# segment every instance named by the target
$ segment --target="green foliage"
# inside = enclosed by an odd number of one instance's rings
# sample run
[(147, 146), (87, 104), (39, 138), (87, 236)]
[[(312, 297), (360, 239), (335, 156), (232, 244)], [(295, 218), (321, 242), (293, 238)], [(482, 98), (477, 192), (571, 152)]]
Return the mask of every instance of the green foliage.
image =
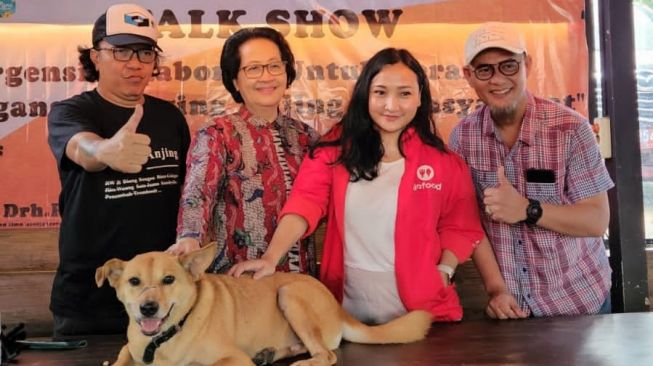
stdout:
[(653, 10), (653, 0), (633, 0), (634, 3), (642, 3), (652, 8)]

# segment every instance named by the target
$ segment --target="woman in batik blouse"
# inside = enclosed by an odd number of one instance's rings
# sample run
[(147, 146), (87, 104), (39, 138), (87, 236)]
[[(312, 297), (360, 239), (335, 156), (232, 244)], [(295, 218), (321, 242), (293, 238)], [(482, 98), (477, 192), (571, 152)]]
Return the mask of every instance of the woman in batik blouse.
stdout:
[[(187, 172), (178, 215), (177, 242), (167, 250), (172, 253), (181, 254), (197, 249), (206, 242), (217, 241), (219, 250), (209, 272), (224, 273), (234, 264), (249, 259), (259, 258), (265, 251), (277, 225), (278, 214), (284, 206), (302, 159), (310, 144), (320, 136), (307, 125), (280, 113), (278, 108), (286, 90), (295, 79), (294, 57), (284, 37), (272, 28), (259, 27), (241, 29), (226, 40), (221, 55), (221, 63), (223, 83), (235, 101), (242, 104), (238, 112), (215, 118), (212, 124), (198, 131), (192, 142), (187, 159)], [(279, 262), (277, 270), (316, 274), (314, 241), (311, 237), (294, 244), (288, 255)]]

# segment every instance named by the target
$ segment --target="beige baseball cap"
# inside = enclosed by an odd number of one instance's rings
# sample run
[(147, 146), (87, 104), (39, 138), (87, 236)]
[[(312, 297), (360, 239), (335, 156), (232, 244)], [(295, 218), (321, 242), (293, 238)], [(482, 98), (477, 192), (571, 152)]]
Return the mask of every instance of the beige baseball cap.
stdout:
[(132, 44), (148, 44), (160, 49), (157, 45), (157, 39), (159, 35), (156, 21), (151, 13), (146, 9), (138, 5), (132, 4), (115, 4), (108, 8), (105, 14), (101, 15), (95, 23), (92, 34), (92, 40), (94, 47), (103, 39), (115, 46), (122, 46)]
[(478, 54), (487, 49), (494, 48), (503, 49), (518, 54), (526, 52), (525, 42), (522, 34), (510, 24), (497, 22), (489, 22), (483, 24), (468, 36), (465, 46), (465, 65), (469, 65)]

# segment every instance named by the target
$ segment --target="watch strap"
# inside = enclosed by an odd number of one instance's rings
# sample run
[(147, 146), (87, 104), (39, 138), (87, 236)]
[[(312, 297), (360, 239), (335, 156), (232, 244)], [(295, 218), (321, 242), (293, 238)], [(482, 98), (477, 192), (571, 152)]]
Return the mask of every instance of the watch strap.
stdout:
[(444, 264), (438, 264), (437, 269), (441, 272), (445, 273), (450, 277), (448, 278), (452, 278), (455, 272), (454, 268), (448, 265)]

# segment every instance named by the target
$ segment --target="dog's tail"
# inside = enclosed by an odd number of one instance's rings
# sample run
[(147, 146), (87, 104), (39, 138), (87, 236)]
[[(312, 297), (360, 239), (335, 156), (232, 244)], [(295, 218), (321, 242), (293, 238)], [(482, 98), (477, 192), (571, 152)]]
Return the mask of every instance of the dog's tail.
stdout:
[(431, 325), (432, 315), (428, 311), (416, 310), (408, 313), (387, 323), (374, 326), (369, 326), (362, 323), (355, 319), (344, 311), (343, 339), (358, 343), (375, 344), (406, 343), (417, 341), (423, 339), (426, 335)]

